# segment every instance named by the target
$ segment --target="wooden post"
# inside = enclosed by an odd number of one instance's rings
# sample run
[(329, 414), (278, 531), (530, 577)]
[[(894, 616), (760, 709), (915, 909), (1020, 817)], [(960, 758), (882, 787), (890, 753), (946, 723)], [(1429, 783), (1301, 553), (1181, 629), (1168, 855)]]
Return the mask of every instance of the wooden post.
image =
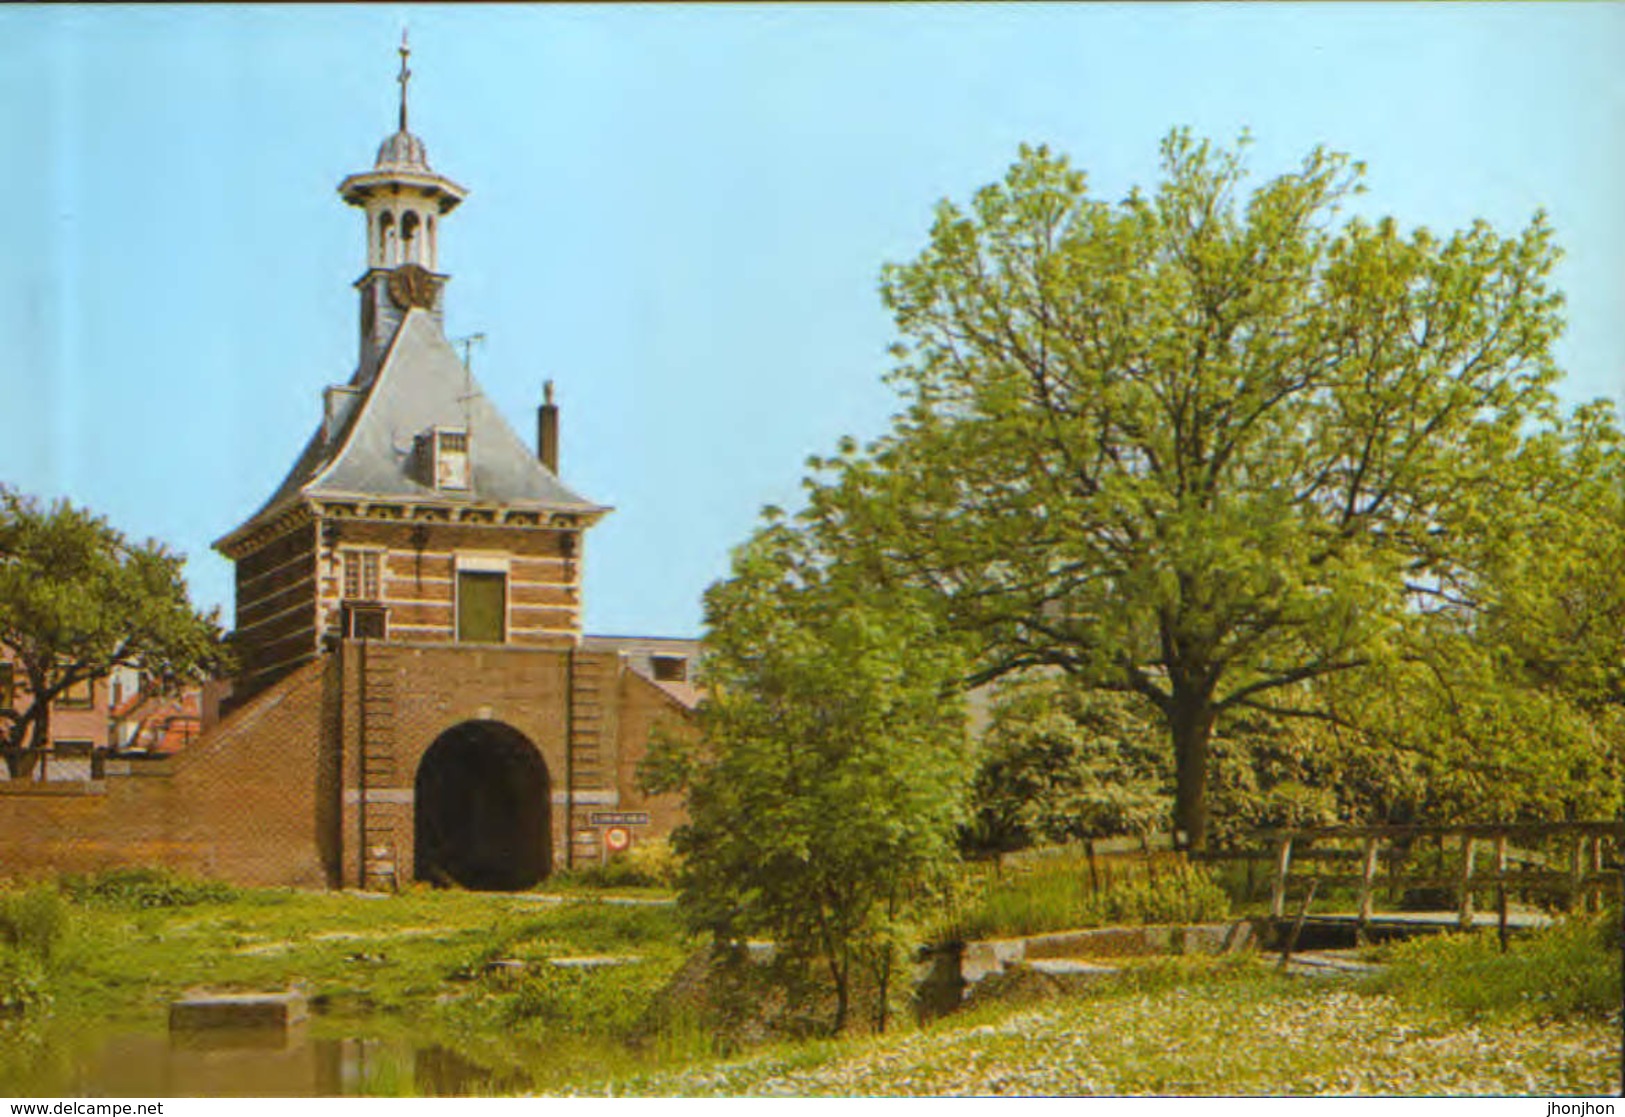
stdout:
[(1397, 910), (1401, 897), (1398, 880), (1399, 864), (1402, 857), (1409, 858), (1411, 843), (1407, 840), (1391, 841), (1387, 870), (1388, 886), (1388, 903)]
[(1464, 929), (1471, 929), (1473, 925), (1473, 889), (1472, 880), (1474, 865), (1475, 839), (1469, 834), (1464, 834), (1462, 844), (1462, 859), (1459, 878), (1459, 925)]
[(1590, 870), (1593, 875), (1587, 887), (1588, 902), (1587, 911), (1598, 912), (1602, 910), (1604, 898), (1600, 878), (1604, 866), (1603, 851), (1604, 835), (1598, 834), (1591, 837), (1591, 847)]
[(1293, 838), (1289, 835), (1280, 840), (1277, 852), (1277, 865), (1275, 878), (1272, 883), (1271, 906), (1271, 915), (1273, 919), (1283, 919), (1285, 912), (1286, 886), (1292, 850)]
[(1508, 901), (1506, 886), (1507, 855), (1507, 841), (1505, 833), (1499, 833), (1495, 839), (1497, 889), (1498, 932), (1500, 951), (1505, 954), (1508, 949), (1509, 936)]
[(1572, 852), (1568, 911), (1575, 912), (1581, 911), (1586, 863), (1585, 853), (1587, 841), (1585, 834), (1577, 834)]
[(1299, 937), (1309, 909), (1318, 887), (1318, 879), (1312, 879), (1293, 926), (1284, 946), (1279, 966), (1283, 969), (1287, 967), (1290, 957)]
[(1377, 870), (1379, 845), (1377, 836), (1369, 836), (1365, 840), (1362, 874), (1358, 904), (1357, 943), (1364, 945), (1367, 939), (1367, 930), (1373, 911), (1373, 892), (1374, 878)]
[(1085, 839), (1085, 848), (1088, 866), (1091, 891), (1096, 893), (1100, 892), (1100, 884), (1094, 838)]

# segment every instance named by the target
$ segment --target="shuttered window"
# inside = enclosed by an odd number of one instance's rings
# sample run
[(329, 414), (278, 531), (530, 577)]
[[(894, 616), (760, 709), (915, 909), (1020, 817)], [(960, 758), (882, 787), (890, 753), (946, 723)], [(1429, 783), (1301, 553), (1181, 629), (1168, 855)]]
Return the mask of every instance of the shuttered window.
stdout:
[(506, 573), (498, 572), (463, 570), (457, 574), (457, 638), (461, 642), (500, 643), (505, 641)]

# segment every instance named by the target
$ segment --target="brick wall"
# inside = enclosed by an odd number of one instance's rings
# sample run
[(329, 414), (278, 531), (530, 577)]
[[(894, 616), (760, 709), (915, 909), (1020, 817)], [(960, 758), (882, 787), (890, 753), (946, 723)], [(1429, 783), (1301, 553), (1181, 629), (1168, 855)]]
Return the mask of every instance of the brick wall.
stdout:
[[(387, 836), (373, 845), (389, 845), (388, 857), (398, 885), (411, 881), (414, 862), (413, 801), (415, 778), (424, 754), (444, 732), (466, 721), (498, 721), (522, 733), (541, 754), (555, 799), (565, 787), (565, 701), (568, 658), (565, 653), (504, 646), (459, 647), (454, 645), (368, 644), (347, 641), (342, 647), (344, 689), (341, 714), (346, 852), (343, 876), (346, 885), (361, 886), (370, 851), (363, 840), (370, 813), (375, 834), (387, 819)], [(375, 778), (369, 779), (364, 760), (364, 656), (386, 660), (392, 691), (390, 763), (374, 765)], [(554, 850), (562, 849), (565, 836), (561, 810), (552, 810)]]
[(440, 523), (428, 520), (398, 521), (332, 518), (326, 521), (325, 533), (331, 538), (318, 559), (319, 581), (318, 614), (323, 635), (335, 641), (342, 633), (343, 559), (345, 552), (371, 552), (379, 566), (376, 602), (389, 608), (388, 632), (391, 639), (412, 642), (450, 642), (456, 639), (456, 588), (459, 557), (505, 558), (507, 642), (537, 646), (573, 645), (580, 629), (580, 530), (517, 525), (511, 519), (500, 524)]
[(322, 887), (336, 882), (337, 864), (324, 863), (323, 819), (331, 826), (332, 805), (339, 792), (330, 767), (323, 764), (323, 705), (336, 664), (322, 659), (305, 666), (253, 700), (174, 759), (173, 794), (178, 807), (180, 838), (205, 857), (204, 873), (239, 883)]
[[(344, 782), (345, 885), (384, 886), (366, 875), (370, 855), (378, 866), (389, 864), (398, 886), (412, 880), (415, 853), (413, 815), (416, 775), (426, 752), (448, 730), (467, 721), (497, 721), (518, 731), (537, 749), (548, 771), (554, 868), (563, 868), (573, 847), (578, 863), (598, 860), (601, 835), (588, 824), (592, 811), (648, 811), (651, 825), (636, 830), (635, 838), (662, 836), (683, 819), (681, 800), (675, 796), (645, 797), (636, 788), (636, 767), (644, 754), (649, 734), (658, 723), (683, 731), (689, 712), (669, 694), (612, 658), (516, 647), (387, 644), (370, 646), (350, 641), (343, 646), (342, 746)], [(572, 666), (584, 681), (583, 661), (612, 664), (613, 678), (605, 739), (591, 763), (578, 758), (573, 772), (567, 764), (567, 736), (570, 732), (568, 690)], [(373, 766), (388, 776), (369, 780), (361, 741), (366, 728), (363, 656), (385, 657), (392, 695), (390, 764)], [(567, 820), (566, 800), (574, 803), (574, 826)], [(587, 717), (578, 694), (575, 718)]]
[[(401, 886), (413, 880), (415, 779), (424, 755), (442, 734), (465, 721), (495, 721), (517, 730), (537, 749), (548, 772), (553, 858), (560, 865), (574, 840), (577, 856), (597, 859), (599, 836), (585, 824), (592, 810), (647, 810), (652, 825), (635, 830), (635, 840), (664, 834), (681, 819), (681, 805), (672, 797), (646, 798), (636, 790), (635, 769), (655, 724), (684, 725), (688, 714), (681, 703), (612, 656), (517, 647), (345, 642), (336, 653), (300, 668), (235, 710), (188, 750), (169, 760), (128, 763), (128, 771), (93, 783), (0, 785), (0, 877), (91, 871), (119, 865), (158, 865), (244, 884), (312, 887)], [(582, 728), (590, 705), (569, 703), (572, 666), (580, 680), (583, 662), (607, 673), (600, 734)], [(592, 755), (590, 772), (580, 756), (573, 781), (566, 762), (572, 715), (578, 744), (586, 740)], [(565, 796), (574, 797), (576, 826), (567, 825)], [(368, 687), (389, 701), (367, 706)]]
[(648, 827), (632, 827), (633, 841), (664, 836), (686, 819), (680, 795), (647, 796), (637, 789), (637, 766), (645, 756), (650, 735), (659, 727), (669, 733), (693, 733), (689, 711), (662, 688), (630, 669), (623, 673), (620, 699), (619, 742), (616, 781), (620, 791), (618, 811), (646, 811), (651, 816)]
[(0, 876), (28, 877), (63, 872), (87, 872), (127, 865), (160, 865), (191, 874), (243, 883), (324, 886), (330, 882), (319, 852), (317, 799), (333, 790), (319, 787), (320, 711), (326, 664), (314, 663), (293, 674), (243, 706), (190, 749), (172, 760), (128, 762), (127, 771), (97, 782), (0, 785)]

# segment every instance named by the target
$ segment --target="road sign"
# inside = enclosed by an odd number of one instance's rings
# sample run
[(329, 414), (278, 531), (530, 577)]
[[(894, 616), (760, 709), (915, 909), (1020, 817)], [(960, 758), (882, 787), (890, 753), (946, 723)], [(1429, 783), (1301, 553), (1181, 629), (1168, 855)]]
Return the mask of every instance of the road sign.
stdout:
[(637, 826), (648, 826), (651, 818), (647, 812), (591, 812), (589, 816), (590, 824), (594, 826), (614, 826), (618, 827)]
[(631, 835), (629, 830), (620, 826), (612, 826), (604, 831), (604, 843), (607, 850), (611, 852), (621, 852), (627, 849), (631, 843)]

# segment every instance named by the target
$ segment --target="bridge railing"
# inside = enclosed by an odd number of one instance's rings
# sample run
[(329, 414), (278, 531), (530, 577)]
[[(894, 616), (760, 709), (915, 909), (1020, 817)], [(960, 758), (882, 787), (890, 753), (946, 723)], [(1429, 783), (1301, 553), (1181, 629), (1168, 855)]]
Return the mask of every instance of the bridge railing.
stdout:
[(1541, 896), (1571, 910), (1595, 909), (1605, 896), (1621, 896), (1622, 851), (1625, 847), (1625, 821), (1356, 826), (1282, 828), (1252, 832), (1245, 847), (1193, 855), (1206, 862), (1239, 862), (1269, 865), (1270, 915), (1278, 920), (1286, 917), (1289, 889), (1295, 873), (1301, 882), (1314, 881), (1319, 888), (1353, 887), (1361, 930), (1374, 915), (1378, 891), (1386, 891), (1391, 904), (1409, 891), (1430, 890), (1451, 895), (1461, 926), (1472, 926), (1476, 897), (1493, 891), (1504, 929), (1509, 895)]

